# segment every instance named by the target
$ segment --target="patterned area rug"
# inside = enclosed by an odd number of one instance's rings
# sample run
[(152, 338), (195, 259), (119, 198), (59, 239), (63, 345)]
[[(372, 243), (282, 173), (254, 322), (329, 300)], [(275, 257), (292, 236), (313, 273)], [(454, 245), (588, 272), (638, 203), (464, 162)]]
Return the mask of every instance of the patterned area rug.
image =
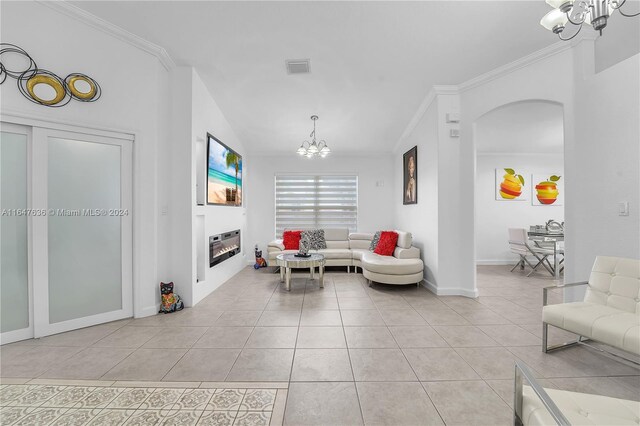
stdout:
[(286, 390), (262, 388), (174, 388), (106, 386), (90, 386), (35, 384), (0, 384), (0, 422), (3, 426), (16, 425), (188, 425), (270, 425), (282, 423), (282, 413), (274, 413), (276, 402), (286, 397)]

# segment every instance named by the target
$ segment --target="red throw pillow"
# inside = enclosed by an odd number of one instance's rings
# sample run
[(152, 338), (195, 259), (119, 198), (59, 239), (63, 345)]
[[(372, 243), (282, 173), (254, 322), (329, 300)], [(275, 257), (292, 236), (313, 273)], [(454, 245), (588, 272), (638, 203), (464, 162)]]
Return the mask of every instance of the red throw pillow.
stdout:
[(299, 250), (299, 245), (301, 237), (301, 231), (284, 231), (283, 236), (283, 244), (286, 250)]
[(391, 231), (382, 231), (380, 237), (378, 244), (375, 248), (374, 253), (385, 256), (392, 256), (394, 252), (397, 243), (398, 237), (398, 233)]

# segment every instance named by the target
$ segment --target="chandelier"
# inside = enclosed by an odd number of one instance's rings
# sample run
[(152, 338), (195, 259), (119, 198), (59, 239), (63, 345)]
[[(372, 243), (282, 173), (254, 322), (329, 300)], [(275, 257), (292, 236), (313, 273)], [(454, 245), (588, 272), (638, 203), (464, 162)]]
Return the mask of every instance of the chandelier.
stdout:
[(316, 122), (319, 117), (313, 114), (310, 118), (313, 120), (313, 130), (310, 134), (311, 142), (305, 140), (296, 152), (300, 155), (308, 158), (312, 158), (318, 156), (322, 158), (326, 157), (331, 151), (324, 140), (322, 140), (319, 142), (316, 141)]
[[(581, 29), (583, 23), (590, 25), (602, 35), (602, 31), (607, 25), (609, 17), (617, 10), (622, 16), (629, 17), (634, 17), (640, 15), (640, 13), (627, 14), (621, 8), (627, 0), (546, 0), (547, 3), (554, 8), (541, 19), (540, 24), (547, 29), (558, 35), (561, 40), (570, 40), (577, 36)], [(571, 35), (567, 37), (562, 36), (568, 23), (577, 30), (567, 31)]]

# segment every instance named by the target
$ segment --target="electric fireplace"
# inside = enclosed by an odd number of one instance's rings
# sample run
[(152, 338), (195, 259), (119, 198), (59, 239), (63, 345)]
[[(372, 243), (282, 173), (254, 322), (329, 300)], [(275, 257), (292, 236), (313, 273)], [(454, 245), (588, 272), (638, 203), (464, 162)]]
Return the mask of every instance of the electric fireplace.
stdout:
[(236, 230), (209, 237), (210, 263), (210, 268), (237, 254), (240, 253), (241, 244), (240, 235), (240, 230)]

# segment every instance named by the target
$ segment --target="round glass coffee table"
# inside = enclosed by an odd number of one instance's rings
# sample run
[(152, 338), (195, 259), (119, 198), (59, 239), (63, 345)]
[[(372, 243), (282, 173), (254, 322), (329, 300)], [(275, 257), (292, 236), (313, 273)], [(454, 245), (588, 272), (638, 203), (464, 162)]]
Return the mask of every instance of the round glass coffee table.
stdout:
[(291, 268), (310, 268), (310, 278), (314, 280), (314, 271), (317, 266), (319, 269), (319, 284), (320, 288), (324, 288), (324, 275), (325, 257), (321, 254), (314, 253), (307, 257), (297, 257), (293, 254), (281, 254), (276, 257), (277, 264), (280, 268), (280, 274), (281, 282), (285, 282), (285, 287), (287, 291), (291, 291)]

